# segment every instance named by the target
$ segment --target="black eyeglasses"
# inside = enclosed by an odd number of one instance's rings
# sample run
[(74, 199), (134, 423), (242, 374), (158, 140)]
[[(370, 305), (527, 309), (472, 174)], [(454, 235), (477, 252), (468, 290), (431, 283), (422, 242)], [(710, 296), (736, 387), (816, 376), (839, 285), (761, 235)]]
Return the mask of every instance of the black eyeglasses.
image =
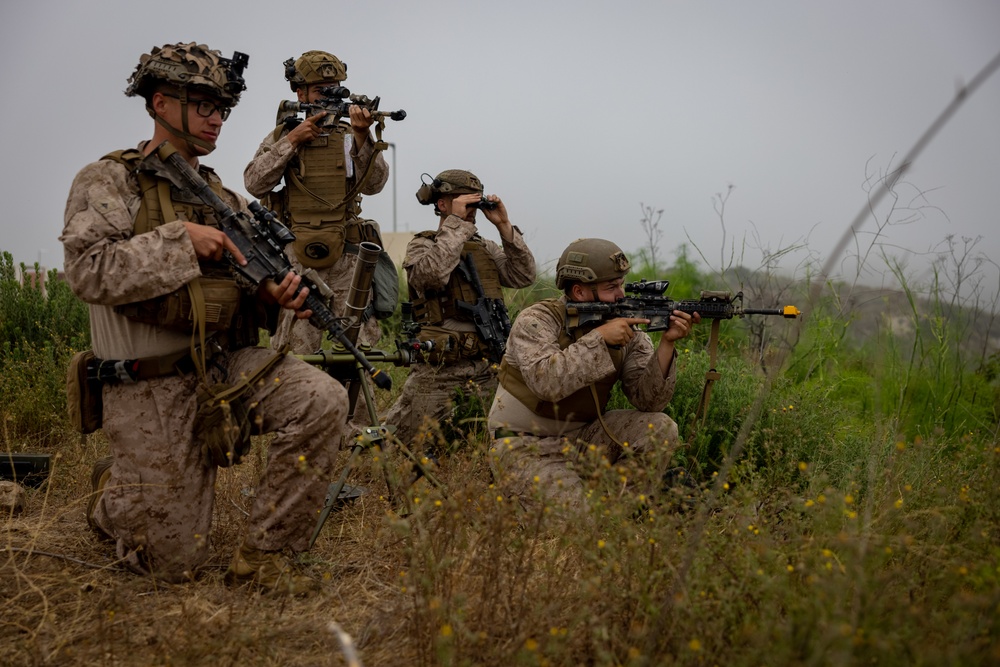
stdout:
[[(219, 112), (222, 120), (226, 122), (233, 108), (227, 106), (219, 105), (207, 99), (198, 99), (188, 98), (188, 103), (195, 105), (196, 112), (199, 116), (207, 118), (217, 111)], [(181, 100), (180, 96), (168, 93), (161, 93), (166, 96)]]

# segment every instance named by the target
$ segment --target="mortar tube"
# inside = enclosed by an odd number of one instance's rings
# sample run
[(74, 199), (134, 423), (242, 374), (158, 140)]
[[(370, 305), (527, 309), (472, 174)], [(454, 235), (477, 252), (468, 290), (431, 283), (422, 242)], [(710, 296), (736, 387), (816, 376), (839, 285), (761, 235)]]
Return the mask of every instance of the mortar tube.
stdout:
[(346, 315), (350, 323), (345, 333), (347, 337), (351, 342), (356, 344), (362, 322), (364, 312), (371, 300), (372, 285), (377, 261), (382, 251), (381, 247), (377, 244), (365, 241), (360, 243), (358, 255), (359, 260), (356, 265), (350, 288), (347, 296), (346, 309)]

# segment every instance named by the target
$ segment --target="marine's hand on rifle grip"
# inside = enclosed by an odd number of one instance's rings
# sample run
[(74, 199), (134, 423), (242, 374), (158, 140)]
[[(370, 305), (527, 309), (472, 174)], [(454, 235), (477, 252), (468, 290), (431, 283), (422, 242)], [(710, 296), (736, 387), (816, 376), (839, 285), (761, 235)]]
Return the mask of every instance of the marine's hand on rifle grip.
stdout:
[(301, 277), (294, 272), (289, 271), (280, 283), (269, 280), (262, 285), (267, 292), (281, 307), (295, 311), (296, 319), (308, 319), (312, 314), (312, 310), (301, 310), (309, 293), (309, 289), (301, 286)]
[(292, 130), (287, 135), (290, 142), (296, 147), (309, 142), (321, 136), (322, 131), (318, 124), (328, 113), (327, 111), (321, 111), (307, 118)]
[(196, 256), (201, 259), (208, 259), (219, 261), (223, 259), (224, 251), (229, 251), (240, 265), (246, 265), (246, 259), (230, 238), (223, 232), (217, 228), (186, 221), (184, 223), (195, 251)]
[(675, 309), (669, 319), (670, 325), (668, 329), (662, 334), (661, 341), (665, 341), (672, 342), (688, 336), (691, 332), (693, 324), (700, 323), (701, 319), (700, 314), (696, 313), (692, 314), (688, 314)]
[(348, 111), (353, 132), (358, 136), (359, 133), (366, 137), (369, 129), (374, 122), (374, 119), (370, 111), (364, 107), (356, 105), (351, 105)]
[(620, 346), (625, 345), (635, 336), (636, 332), (633, 327), (637, 324), (648, 324), (650, 320), (642, 318), (617, 318), (609, 321), (596, 328), (596, 331), (600, 333), (606, 344), (612, 346)]

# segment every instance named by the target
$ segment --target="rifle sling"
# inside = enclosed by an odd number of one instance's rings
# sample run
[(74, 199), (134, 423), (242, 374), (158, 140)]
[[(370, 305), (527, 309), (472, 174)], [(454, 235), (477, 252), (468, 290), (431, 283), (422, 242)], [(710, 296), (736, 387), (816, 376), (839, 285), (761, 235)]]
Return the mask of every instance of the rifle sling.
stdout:
[(595, 384), (591, 383), (590, 387), (592, 396), (598, 409), (598, 418), (605, 433), (614, 443), (624, 450), (624, 446), (612, 432), (606, 423), (603, 418), (603, 407), (601, 406)]
[(378, 140), (373, 143), (374, 151), (364, 171), (359, 178), (355, 178), (355, 184), (348, 192), (339, 203), (335, 205), (307, 188), (301, 181), (295, 173), (294, 169), (287, 170), (287, 173), (296, 187), (317, 201), (331, 210), (337, 210), (345, 206), (357, 196), (369, 178), (373, 164), (377, 157), (378, 153), (386, 148), (387, 144), (381, 140), (381, 132), (378, 130)]
[(718, 351), (718, 343), (721, 319), (713, 319), (710, 332), (709, 345), (710, 367), (705, 376), (705, 382), (697, 411), (694, 419), (689, 437), (689, 441), (693, 439), (698, 422), (704, 425), (714, 383), (721, 378), (721, 373), (716, 370)]

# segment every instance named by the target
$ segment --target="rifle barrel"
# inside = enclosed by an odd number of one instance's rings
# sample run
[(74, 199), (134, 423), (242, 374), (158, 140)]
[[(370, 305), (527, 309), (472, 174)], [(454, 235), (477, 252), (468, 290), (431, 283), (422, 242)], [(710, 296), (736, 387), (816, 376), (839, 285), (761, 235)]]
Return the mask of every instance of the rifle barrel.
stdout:
[(789, 305), (782, 308), (770, 309), (746, 309), (742, 312), (747, 315), (752, 315), (756, 314), (761, 315), (778, 315), (788, 319), (795, 319), (802, 313), (794, 306)]

